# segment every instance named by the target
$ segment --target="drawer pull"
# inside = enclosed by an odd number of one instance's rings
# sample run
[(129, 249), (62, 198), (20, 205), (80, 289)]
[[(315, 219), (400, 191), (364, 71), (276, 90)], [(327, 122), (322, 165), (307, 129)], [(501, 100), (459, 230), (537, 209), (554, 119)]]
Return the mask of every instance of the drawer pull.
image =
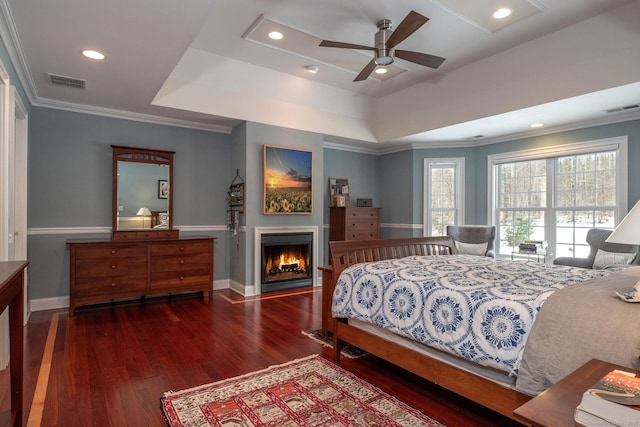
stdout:
[(186, 262), (184, 260), (180, 260), (179, 263), (180, 264), (182, 265)]
[(181, 277), (178, 279), (183, 280), (186, 278), (184, 276), (179, 276)]
[(113, 269), (116, 269), (117, 267), (117, 265), (113, 264), (115, 265), (111, 265), (112, 270)]
[(114, 288), (116, 287), (116, 283), (111, 283), (111, 287)]
[(113, 255), (117, 253), (118, 252), (114, 249), (113, 249), (109, 252)]
[(185, 247), (180, 247), (179, 249), (180, 251), (184, 251), (185, 249)]

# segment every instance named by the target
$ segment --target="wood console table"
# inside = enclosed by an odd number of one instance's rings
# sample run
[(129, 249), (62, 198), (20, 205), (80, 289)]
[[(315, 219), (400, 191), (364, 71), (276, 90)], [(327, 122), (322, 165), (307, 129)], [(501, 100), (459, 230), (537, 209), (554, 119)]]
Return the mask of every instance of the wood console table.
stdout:
[(12, 261), (8, 262), (0, 262), (0, 313), (9, 307), (10, 358), (11, 408), (10, 414), (4, 413), (0, 414), (0, 425), (18, 426), (22, 427), (23, 423), (23, 323), (24, 309), (23, 305), (24, 297), (24, 271), (29, 262), (26, 261)]

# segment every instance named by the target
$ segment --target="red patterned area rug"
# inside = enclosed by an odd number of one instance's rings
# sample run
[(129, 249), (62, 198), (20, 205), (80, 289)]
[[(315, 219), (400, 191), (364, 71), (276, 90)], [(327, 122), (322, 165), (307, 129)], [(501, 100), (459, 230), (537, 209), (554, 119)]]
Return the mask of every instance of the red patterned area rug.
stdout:
[(161, 399), (161, 406), (169, 426), (174, 427), (199, 426), (352, 426), (417, 426), (442, 427), (442, 425), (340, 367), (317, 355), (308, 357), (240, 376), (177, 392), (167, 392)]

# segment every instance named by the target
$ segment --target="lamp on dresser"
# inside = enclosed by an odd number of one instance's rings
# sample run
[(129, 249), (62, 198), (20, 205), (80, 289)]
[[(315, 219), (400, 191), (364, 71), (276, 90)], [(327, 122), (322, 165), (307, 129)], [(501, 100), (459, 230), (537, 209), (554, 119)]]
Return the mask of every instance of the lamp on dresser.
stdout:
[(145, 207), (143, 207), (139, 209), (136, 215), (138, 216), (142, 216), (142, 228), (145, 228), (144, 223), (146, 216), (151, 216), (151, 212), (149, 208)]

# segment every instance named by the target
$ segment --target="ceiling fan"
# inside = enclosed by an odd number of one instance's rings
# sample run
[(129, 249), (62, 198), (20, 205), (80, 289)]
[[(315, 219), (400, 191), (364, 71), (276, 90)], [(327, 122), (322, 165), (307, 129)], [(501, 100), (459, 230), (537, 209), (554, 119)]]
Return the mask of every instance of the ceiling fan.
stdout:
[(361, 50), (370, 50), (374, 51), (374, 57), (355, 78), (353, 82), (366, 80), (376, 67), (390, 65), (396, 57), (421, 65), (436, 69), (444, 62), (445, 58), (423, 53), (395, 49), (395, 47), (411, 35), (430, 19), (412, 10), (393, 32), (391, 20), (387, 19), (380, 20), (377, 24), (378, 31), (375, 35), (375, 47), (325, 40), (321, 41), (319, 46), (326, 47), (343, 48)]

